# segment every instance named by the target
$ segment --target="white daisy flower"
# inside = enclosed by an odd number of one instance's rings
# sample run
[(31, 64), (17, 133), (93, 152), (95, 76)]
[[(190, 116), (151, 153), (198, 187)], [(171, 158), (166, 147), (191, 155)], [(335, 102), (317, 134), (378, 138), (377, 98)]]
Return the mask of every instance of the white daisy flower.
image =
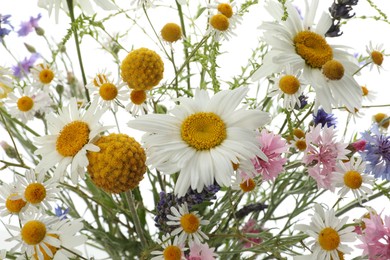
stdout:
[(241, 21), (242, 17), (238, 15), (238, 14), (235, 1), (229, 1), (215, 0), (215, 3), (207, 5), (211, 9), (213, 9), (218, 11), (218, 13), (222, 14), (228, 18), (231, 28), (235, 28)]
[(84, 179), (85, 173), (85, 167), (88, 166), (88, 160), (86, 155), (87, 151), (99, 152), (99, 146), (94, 145), (93, 143), (100, 133), (109, 128), (103, 126), (98, 122), (105, 111), (105, 109), (98, 108), (97, 98), (88, 109), (82, 109), (79, 111), (77, 104), (76, 99), (72, 98), (67, 106), (64, 107), (60, 110), (58, 115), (52, 114), (48, 115), (47, 119), (50, 135), (39, 137), (36, 138), (37, 145), (41, 147), (36, 150), (35, 153), (42, 156), (42, 160), (39, 163), (36, 168), (38, 172), (47, 170), (56, 165), (55, 175), (63, 180), (63, 174), (69, 165), (71, 165), (71, 180), (75, 185), (78, 180), (78, 176)]
[(151, 97), (150, 96), (148, 91), (142, 90), (138, 90), (130, 89), (130, 93), (129, 98), (130, 96), (130, 102), (126, 105), (125, 109), (130, 112), (133, 116), (141, 115), (145, 115), (148, 112), (153, 110), (151, 105), (149, 101)]
[(205, 240), (208, 240), (208, 236), (200, 229), (201, 225), (209, 225), (209, 220), (204, 220), (199, 216), (198, 212), (189, 212), (187, 203), (186, 202), (179, 206), (177, 210), (175, 207), (171, 207), (171, 213), (174, 215), (167, 215), (167, 218), (171, 221), (167, 221), (167, 225), (174, 226), (178, 227), (172, 231), (171, 235), (175, 236), (179, 234), (178, 241), (184, 244), (188, 240), (189, 242), (194, 241), (199, 244)]
[(17, 191), (15, 184), (11, 184), (3, 183), (0, 187), (0, 216), (5, 217), (3, 216), (14, 215), (18, 215), (24, 213), (27, 208), (27, 202), (22, 199), (20, 194)]
[(48, 63), (44, 62), (45, 63), (40, 63), (32, 67), (30, 71), (34, 80), (34, 81), (33, 85), (37, 88), (38, 88), (46, 92), (46, 93), (50, 93), (54, 91), (55, 89), (50, 87), (52, 87), (56, 85), (54, 84), (60, 81), (60, 76), (59, 72), (55, 69), (54, 65), (49, 65)]
[(367, 86), (361, 86), (362, 92), (363, 100), (366, 100), (370, 102), (370, 103), (374, 102), (376, 98), (377, 92), (371, 89), (367, 88)]
[(142, 116), (129, 122), (130, 127), (147, 132), (142, 139), (148, 156), (147, 163), (168, 175), (180, 171), (174, 192), (180, 197), (184, 195), (190, 187), (194, 190), (201, 192), (204, 186), (208, 186), (216, 182), (221, 186), (230, 186), (233, 172), (233, 164), (241, 163), (256, 156), (268, 160), (257, 144), (255, 136), (255, 130), (264, 125), (270, 120), (269, 114), (258, 109), (254, 110), (236, 109), (248, 91), (248, 88), (243, 87), (232, 90), (220, 91), (211, 98), (206, 90), (197, 89), (193, 99), (183, 97), (178, 99), (180, 103), (168, 114), (150, 114)]
[(94, 77), (89, 77), (89, 82), (86, 86), (86, 88), (90, 89), (91, 88), (94, 86), (94, 87), (98, 87), (105, 83), (106, 82), (110, 82), (112, 81), (111, 76), (111, 72), (107, 72), (106, 69), (105, 69), (98, 71)]
[(30, 86), (26, 86), (24, 89), (17, 87), (13, 90), (15, 91), (8, 94), (8, 98), (6, 102), (10, 114), (14, 116), (15, 118), (20, 119), (24, 124), (28, 121), (33, 119), (36, 113), (44, 113), (48, 111), (50, 107), (51, 98), (44, 92), (39, 92), (39, 93)]
[[(345, 244), (347, 242), (352, 242), (356, 239), (353, 226), (343, 228), (349, 218), (347, 217), (340, 219), (337, 218), (333, 209), (325, 212), (323, 208), (318, 204), (314, 205), (315, 212), (311, 219), (310, 225), (300, 224), (295, 225), (295, 229), (305, 233), (315, 239), (307, 243), (312, 246), (311, 247), (312, 254), (306, 257), (312, 259), (320, 260), (339, 259), (339, 254), (347, 254), (353, 251), (351, 247)], [(299, 259), (299, 257), (294, 257), (294, 259)]]
[[(233, 8), (231, 3), (222, 3), (215, 5), (209, 5), (209, 9), (216, 9), (219, 11), (215, 14), (211, 14), (209, 18), (209, 27), (205, 35), (211, 34), (217, 42), (221, 40), (221, 38), (227, 40), (234, 35), (233, 30), (235, 27), (238, 20), (234, 14)], [(215, 10), (209, 10), (212, 12)]]
[(303, 21), (296, 10), (288, 0), (285, 5), (288, 13), (288, 17), (286, 21), (282, 21), (284, 10), (282, 4), (274, 0), (266, 1), (265, 7), (277, 22), (264, 22), (260, 28), (264, 30), (264, 39), (272, 48), (265, 56), (262, 65), (253, 75), (252, 80), (256, 81), (271, 74), (281, 72), (284, 67), (287, 63), (292, 67), (293, 71), (303, 70), (302, 75), (303, 79), (313, 87), (316, 93), (315, 110), (321, 105), (327, 113), (331, 112), (332, 104), (335, 106), (342, 106), (346, 105), (348, 109), (352, 110), (356, 108), (360, 109), (362, 96), (360, 87), (353, 77), (353, 74), (360, 69), (355, 58), (351, 55), (343, 50), (341, 46), (333, 46), (328, 44), (325, 38), (325, 34), (333, 22), (328, 13), (323, 13), (316, 26), (313, 26), (319, 0), (313, 0), (310, 6), (306, 6), (307, 13)]
[(17, 191), (20, 195), (22, 199), (32, 206), (38, 209), (51, 210), (52, 206), (50, 204), (51, 201), (55, 201), (59, 192), (58, 186), (58, 182), (52, 178), (48, 180), (44, 180), (45, 176), (45, 172), (41, 172), (36, 174), (34, 170), (27, 170), (25, 174), (25, 178), (21, 177), (20, 175), (16, 175), (17, 183)]
[(367, 185), (373, 186), (375, 178), (372, 176), (362, 173), (365, 171), (366, 163), (361, 161), (363, 160), (359, 157), (355, 159), (351, 158), (347, 163), (339, 162), (335, 171), (332, 176), (332, 183), (334, 187), (343, 187), (339, 190), (338, 195), (343, 198), (350, 190), (362, 205), (362, 198), (368, 200), (367, 194), (371, 194), (374, 192)]
[[(187, 248), (184, 248), (184, 243), (180, 242), (177, 236), (175, 236), (173, 242), (172, 241), (170, 237), (170, 235), (164, 235), (163, 234), (162, 239), (163, 240), (157, 239), (157, 243), (162, 246), (164, 250), (162, 251), (152, 251), (151, 254), (153, 255), (157, 255), (150, 259), (153, 260), (167, 260), (165, 259), (185, 260), (184, 251)], [(171, 258), (169, 258), (165, 256), (169, 256)]]
[(366, 50), (369, 56), (367, 60), (367, 62), (371, 63), (370, 68), (371, 71), (375, 65), (375, 68), (376, 66), (379, 74), (382, 68), (383, 70), (382, 62), (383, 64), (384, 58), (384, 51), (383, 44), (376, 45), (375, 48), (373, 45), (371, 41), (370, 41), (368, 46), (366, 46)]

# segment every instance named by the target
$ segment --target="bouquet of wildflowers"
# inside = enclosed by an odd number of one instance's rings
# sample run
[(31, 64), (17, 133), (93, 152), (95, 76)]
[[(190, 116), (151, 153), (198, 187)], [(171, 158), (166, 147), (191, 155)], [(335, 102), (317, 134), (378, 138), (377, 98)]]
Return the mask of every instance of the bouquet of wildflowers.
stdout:
[[(375, 68), (381, 74), (386, 54), (382, 43), (366, 42), (366, 50), (353, 50), (343, 33), (354, 20), (368, 19), (390, 24), (385, 13), (372, 0), (296, 1), (285, 0), (243, 1), (142, 0), (138, 1), (102, 0), (39, 0), (37, 4), (43, 12), (21, 21), (12, 21), (13, 13), (0, 14), (1, 55), (12, 62), (0, 65), (0, 139), (3, 150), (0, 160), (0, 207), (2, 240), (0, 259), (136, 259), (191, 260), (236, 259), (390, 259), (390, 213), (386, 209), (390, 196), (390, 153), (389, 116), (381, 112), (373, 115), (371, 108), (390, 105), (375, 103), (375, 90), (359, 82), (359, 77)], [(66, 26), (59, 41), (49, 37), (40, 20), (45, 18), (54, 24)], [(253, 14), (257, 23), (249, 33), (256, 38), (251, 48), (239, 48), (251, 40), (238, 35)], [(21, 58), (13, 48), (15, 39), (23, 40), (28, 57)], [(231, 53), (245, 60), (233, 74), (229, 70), (237, 62), (224, 60)], [(374, 12), (372, 17), (357, 12), (359, 5)], [(359, 120), (368, 117), (371, 123), (360, 130)], [(87, 63), (85, 57), (91, 50), (93, 62)], [(34, 36), (37, 43), (28, 43)], [(379, 198), (382, 204), (374, 203)]]

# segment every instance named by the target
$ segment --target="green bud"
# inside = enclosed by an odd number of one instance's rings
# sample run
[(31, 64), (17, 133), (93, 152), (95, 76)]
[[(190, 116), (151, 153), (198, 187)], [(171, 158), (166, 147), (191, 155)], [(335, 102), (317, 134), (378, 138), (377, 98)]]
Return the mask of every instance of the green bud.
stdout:
[(166, 114), (167, 112), (167, 108), (165, 106), (157, 104), (156, 107), (156, 113), (161, 114)]
[(4, 150), (6, 154), (9, 158), (17, 159), (18, 158), (17, 153), (14, 147), (11, 146), (7, 143), (4, 141), (2, 141), (1, 140), (0, 145)]
[(63, 95), (62, 94), (64, 91), (64, 86), (60, 84), (59, 83), (56, 87), (56, 91), (59, 95)]
[(27, 50), (31, 53), (36, 53), (36, 50), (33, 46), (26, 43), (24, 43), (25, 46)]
[(37, 35), (42, 36), (45, 34), (44, 28), (43, 30), (41, 27), (36, 27), (35, 30), (37, 34)]

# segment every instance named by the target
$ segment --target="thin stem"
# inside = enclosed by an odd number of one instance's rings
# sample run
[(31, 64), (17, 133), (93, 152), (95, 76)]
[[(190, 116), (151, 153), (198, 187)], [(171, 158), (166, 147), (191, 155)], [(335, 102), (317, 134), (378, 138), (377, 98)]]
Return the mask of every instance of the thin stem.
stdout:
[(126, 191), (125, 194), (125, 196), (127, 200), (129, 208), (131, 214), (133, 219), (133, 223), (135, 227), (137, 233), (140, 238), (141, 244), (145, 249), (147, 246), (147, 242), (144, 236), (142, 227), (138, 216), (137, 211), (135, 207), (134, 199), (133, 195), (131, 191)]

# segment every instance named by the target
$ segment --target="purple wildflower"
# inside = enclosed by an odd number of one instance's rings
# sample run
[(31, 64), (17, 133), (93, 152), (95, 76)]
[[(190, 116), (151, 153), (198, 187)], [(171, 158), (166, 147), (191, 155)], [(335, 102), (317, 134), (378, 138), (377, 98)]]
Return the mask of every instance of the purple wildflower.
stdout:
[(38, 21), (40, 20), (41, 16), (41, 14), (37, 14), (39, 15), (35, 18), (34, 17), (30, 17), (30, 20), (21, 23), (20, 28), (17, 32), (19, 36), (26, 36), (35, 29), (38, 28)]
[(67, 215), (69, 211), (69, 208), (67, 208), (63, 210), (62, 207), (61, 207), (57, 205), (56, 209), (55, 207), (55, 212), (56, 216), (60, 218), (61, 220), (66, 219), (67, 219), (67, 218), (66, 214)]
[[(2, 39), (11, 32), (12, 29), (13, 31), (13, 27), (10, 23), (9, 18), (12, 16), (10, 15), (1, 15), (0, 13), (0, 42), (2, 42)], [(10, 29), (5, 28), (4, 25), (7, 25)]]
[(327, 127), (331, 127), (332, 126), (336, 127), (336, 123), (337, 123), (336, 119), (333, 114), (329, 114), (325, 112), (322, 108), (318, 109), (318, 110), (316, 115), (313, 114), (313, 119), (315, 127), (316, 126), (321, 123), (321, 127), (324, 127), (326, 125)]
[(40, 57), (40, 55), (36, 53), (32, 54), (29, 59), (25, 58), (24, 59), (24, 60), (20, 62), (15, 66), (12, 67), (14, 76), (20, 79), (22, 78), (30, 72), (30, 68), (34, 65), (35, 61)]
[(294, 109), (299, 110), (303, 109), (308, 103), (307, 101), (308, 97), (302, 94), (298, 97), (298, 98), (300, 102), (300, 106), (299, 107), (297, 103), (294, 108)]

